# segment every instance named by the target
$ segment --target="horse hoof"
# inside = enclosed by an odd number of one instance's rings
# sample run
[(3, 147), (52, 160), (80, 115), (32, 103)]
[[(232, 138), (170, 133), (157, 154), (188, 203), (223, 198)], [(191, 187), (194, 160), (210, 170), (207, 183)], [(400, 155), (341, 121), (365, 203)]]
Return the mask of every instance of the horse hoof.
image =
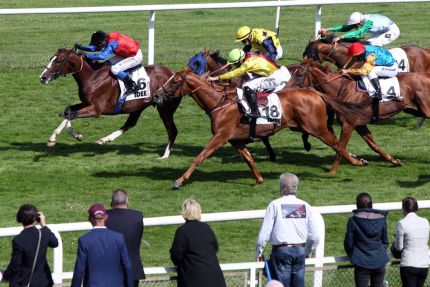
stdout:
[(395, 167), (396, 166), (398, 167), (402, 166), (402, 163), (400, 159), (396, 159)]
[(52, 141), (50, 139), (47, 143), (47, 147), (54, 147), (56, 145), (56, 141)]
[(81, 135), (83, 134), (78, 133), (75, 137), (76, 140), (78, 141), (82, 141), (83, 136)]
[(305, 142), (304, 145), (305, 150), (308, 152), (311, 150), (312, 146), (309, 142)]
[(274, 156), (270, 156), (269, 159), (271, 162), (275, 162), (276, 160), (276, 155), (272, 155)]
[(179, 189), (182, 185), (179, 181), (175, 181), (172, 186), (172, 189)]
[(368, 164), (369, 164), (367, 160), (363, 159), (360, 159), (360, 161), (362, 164), (362, 166), (368, 166)]

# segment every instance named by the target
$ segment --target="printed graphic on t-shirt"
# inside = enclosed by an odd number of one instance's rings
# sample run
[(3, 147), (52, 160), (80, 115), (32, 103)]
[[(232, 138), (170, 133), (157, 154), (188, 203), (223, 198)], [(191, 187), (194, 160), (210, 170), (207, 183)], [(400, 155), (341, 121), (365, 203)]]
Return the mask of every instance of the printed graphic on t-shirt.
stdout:
[(282, 213), (282, 217), (285, 218), (306, 218), (306, 209), (304, 204), (283, 204), (281, 205)]

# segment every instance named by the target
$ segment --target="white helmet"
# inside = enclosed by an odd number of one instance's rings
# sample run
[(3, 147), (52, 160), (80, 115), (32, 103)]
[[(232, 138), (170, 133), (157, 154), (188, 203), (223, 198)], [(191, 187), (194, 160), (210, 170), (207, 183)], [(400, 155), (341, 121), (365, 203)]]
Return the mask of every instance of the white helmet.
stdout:
[(363, 15), (359, 12), (354, 12), (349, 16), (348, 23), (346, 24), (350, 25), (354, 25), (360, 23), (363, 19)]

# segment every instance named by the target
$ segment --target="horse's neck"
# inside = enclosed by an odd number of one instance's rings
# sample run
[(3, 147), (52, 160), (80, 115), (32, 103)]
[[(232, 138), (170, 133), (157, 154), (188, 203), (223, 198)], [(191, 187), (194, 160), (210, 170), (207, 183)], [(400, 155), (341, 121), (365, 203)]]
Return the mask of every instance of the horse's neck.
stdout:
[(312, 85), (317, 85), (317, 89), (326, 94), (337, 97), (343, 99), (348, 99), (355, 98), (358, 93), (355, 87), (356, 83), (355, 81), (344, 77), (340, 77), (336, 79), (331, 81), (334, 77), (338, 76), (338, 74), (330, 73), (326, 74), (322, 71), (318, 71), (318, 74), (313, 76)]
[(82, 66), (82, 70), (80, 72), (73, 74), (74, 77), (79, 87), (83, 88), (89, 84), (93, 84), (95, 81), (104, 79), (105, 77), (109, 76), (109, 68), (102, 67), (97, 69), (94, 69), (90, 64), (85, 61), (84, 61)]
[(192, 80), (188, 80), (187, 84), (191, 91), (191, 95), (198, 105), (207, 112), (211, 111), (213, 109), (223, 101), (224, 93), (224, 87), (218, 86), (213, 87), (212, 84), (203, 79), (199, 78), (196, 75)]

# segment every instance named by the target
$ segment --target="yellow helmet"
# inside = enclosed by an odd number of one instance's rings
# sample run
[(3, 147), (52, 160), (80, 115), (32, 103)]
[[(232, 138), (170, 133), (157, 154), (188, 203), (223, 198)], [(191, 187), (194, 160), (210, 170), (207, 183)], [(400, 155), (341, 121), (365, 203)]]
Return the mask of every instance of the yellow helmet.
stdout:
[(239, 42), (244, 40), (250, 35), (252, 31), (250, 27), (248, 26), (243, 26), (238, 29), (236, 37), (236, 41), (234, 42)]

